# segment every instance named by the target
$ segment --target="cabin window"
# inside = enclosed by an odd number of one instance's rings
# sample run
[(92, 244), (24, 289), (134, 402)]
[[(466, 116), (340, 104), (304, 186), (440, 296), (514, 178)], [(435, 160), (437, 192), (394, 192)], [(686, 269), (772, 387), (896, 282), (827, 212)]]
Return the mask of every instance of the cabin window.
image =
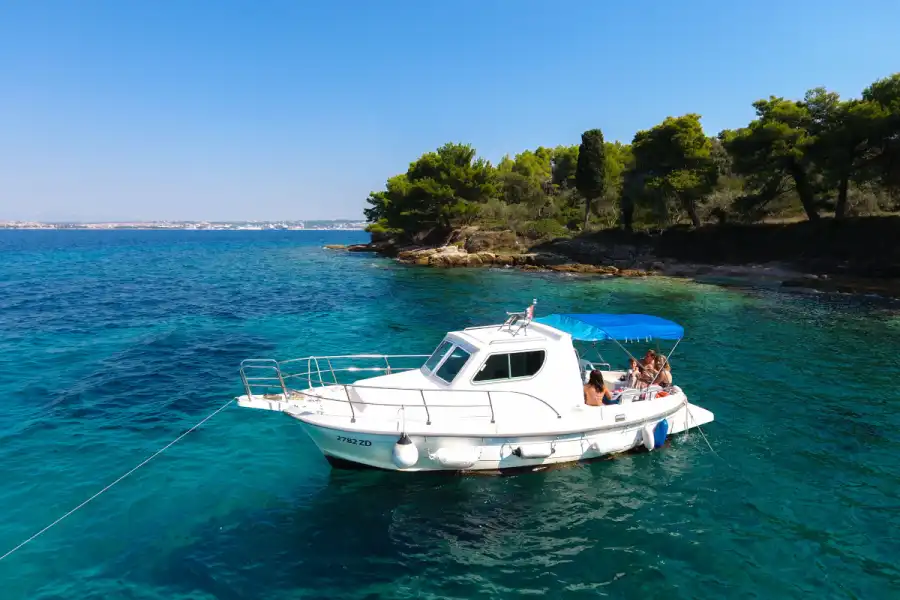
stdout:
[(453, 380), (468, 360), (470, 358), (470, 354), (456, 345), (435, 374), (440, 378), (449, 383)]
[(434, 372), (437, 367), (446, 354), (448, 353), (452, 346), (452, 343), (448, 341), (443, 341), (425, 363), (423, 367), (430, 372)]
[(508, 379), (510, 375), (509, 354), (496, 354), (488, 357), (481, 369), (475, 376), (473, 380), (475, 382), (489, 381), (501, 379)]
[(483, 382), (532, 377), (541, 369), (545, 359), (545, 354), (543, 350), (536, 351), (520, 352), (508, 354), (497, 354), (489, 356), (482, 367), (473, 379), (473, 382)]
[(530, 377), (535, 375), (541, 368), (544, 362), (545, 351), (526, 352), (514, 353), (510, 355), (510, 378)]

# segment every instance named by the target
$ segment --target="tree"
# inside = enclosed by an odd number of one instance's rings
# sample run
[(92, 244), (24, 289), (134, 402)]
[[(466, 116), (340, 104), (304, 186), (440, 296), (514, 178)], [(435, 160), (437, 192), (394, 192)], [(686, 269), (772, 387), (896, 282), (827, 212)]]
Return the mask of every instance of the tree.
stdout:
[(372, 192), (368, 200), (370, 207), (365, 212), (367, 219), (383, 228), (408, 236), (437, 227), (446, 230), (451, 229), (455, 222), (471, 222), (478, 213), (478, 204), (498, 195), (494, 169), (488, 161), (476, 157), (475, 149), (468, 145), (447, 143), (433, 152), (427, 153), (411, 164), (406, 174), (393, 177), (388, 180), (385, 192)]
[(809, 155), (817, 167), (821, 170), (830, 189), (837, 188), (837, 200), (835, 204), (835, 218), (845, 218), (847, 211), (849, 186), (852, 179), (859, 185), (872, 178), (872, 173), (865, 168), (870, 160), (870, 140), (877, 138), (877, 128), (884, 110), (875, 102), (862, 100), (839, 101), (837, 94), (829, 94), (821, 87), (808, 92), (804, 101), (810, 111), (812, 119), (810, 129), (813, 139), (809, 147)]
[(810, 169), (810, 157), (808, 150), (815, 140), (810, 131), (812, 119), (809, 107), (802, 102), (795, 102), (772, 96), (767, 100), (759, 100), (753, 104), (758, 117), (746, 127), (729, 133), (722, 139), (732, 159), (735, 171), (747, 177), (755, 189), (778, 187), (777, 182), (789, 176), (794, 182), (796, 191), (809, 221), (816, 221), (819, 216)]
[(604, 196), (604, 204), (610, 207), (617, 207), (620, 217), (620, 221), (624, 223), (623, 194), (625, 176), (633, 161), (631, 146), (617, 141), (605, 143), (605, 175), (607, 184)]
[(703, 131), (698, 114), (689, 114), (677, 118), (669, 117), (662, 123), (648, 130), (637, 132), (631, 146), (634, 157), (634, 172), (629, 179), (633, 181), (641, 180), (645, 191), (637, 196), (640, 201), (653, 203), (660, 212), (671, 202), (686, 211), (695, 227), (699, 227), (701, 222), (697, 208), (700, 201), (711, 192), (717, 177), (716, 164), (711, 154), (712, 143)]
[(895, 191), (900, 189), (900, 72), (875, 82), (863, 91), (863, 101), (874, 103), (879, 109), (879, 113), (874, 119), (872, 135), (870, 142), (870, 159), (867, 167), (882, 186)]
[(532, 180), (538, 184), (542, 185), (551, 178), (552, 166), (551, 162), (552, 152), (549, 148), (540, 147), (534, 151), (528, 150), (516, 155), (512, 170), (517, 173)]
[(575, 188), (575, 177), (577, 166), (579, 151), (579, 145), (571, 146), (558, 146), (552, 151), (551, 160), (551, 178), (552, 184), (562, 189), (570, 189)]
[(606, 188), (606, 170), (605, 149), (603, 135), (600, 129), (587, 130), (582, 135), (582, 141), (579, 148), (575, 179), (576, 187), (584, 199), (585, 205), (585, 212), (583, 229), (587, 229), (592, 203), (595, 199), (602, 197)]

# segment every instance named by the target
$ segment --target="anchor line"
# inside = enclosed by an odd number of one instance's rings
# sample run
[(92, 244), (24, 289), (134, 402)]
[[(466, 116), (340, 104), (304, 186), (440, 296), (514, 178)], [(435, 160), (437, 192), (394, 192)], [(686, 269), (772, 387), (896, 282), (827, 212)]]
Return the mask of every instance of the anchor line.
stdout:
[(708, 447), (714, 455), (727, 465), (731, 466), (714, 450), (704, 432), (699, 424), (693, 416), (686, 402), (685, 404), (686, 416), (693, 420), (696, 425), (696, 427)]
[(181, 440), (223, 410), (235, 400), (231, 399), (220, 407), (163, 447), (96, 493), (36, 533), (13, 548), (1, 556), (0, 561), (5, 559), (61, 522), (128, 477)]

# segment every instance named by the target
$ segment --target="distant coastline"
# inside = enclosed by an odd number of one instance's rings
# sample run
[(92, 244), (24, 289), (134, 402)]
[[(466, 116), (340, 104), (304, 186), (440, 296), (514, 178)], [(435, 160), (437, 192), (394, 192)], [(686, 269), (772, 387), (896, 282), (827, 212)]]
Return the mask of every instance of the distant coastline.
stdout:
[(118, 222), (56, 222), (52, 223), (33, 221), (0, 221), (0, 229), (15, 230), (192, 230), (237, 231), (272, 230), (276, 231), (297, 230), (330, 231), (361, 231), (366, 227), (366, 222), (347, 220), (320, 220), (288, 221), (140, 221)]

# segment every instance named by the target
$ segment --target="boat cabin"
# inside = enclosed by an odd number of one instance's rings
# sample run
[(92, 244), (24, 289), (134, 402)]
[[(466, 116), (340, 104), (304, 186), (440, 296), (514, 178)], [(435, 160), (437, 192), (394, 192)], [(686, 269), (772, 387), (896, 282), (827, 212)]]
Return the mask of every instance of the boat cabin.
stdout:
[[(683, 334), (681, 327), (666, 320), (644, 315), (589, 315), (569, 314), (507, 322), (502, 325), (474, 327), (448, 333), (420, 368), (403, 372), (362, 379), (352, 385), (349, 394), (363, 411), (366, 403), (428, 404), (434, 410), (453, 407), (483, 405), (496, 413), (509, 413), (541, 411), (556, 417), (583, 403), (583, 384), (594, 365), (580, 358), (572, 339), (595, 342), (605, 340), (635, 341), (655, 338), (680, 339)], [(622, 373), (607, 366), (604, 375), (612, 389)]]

